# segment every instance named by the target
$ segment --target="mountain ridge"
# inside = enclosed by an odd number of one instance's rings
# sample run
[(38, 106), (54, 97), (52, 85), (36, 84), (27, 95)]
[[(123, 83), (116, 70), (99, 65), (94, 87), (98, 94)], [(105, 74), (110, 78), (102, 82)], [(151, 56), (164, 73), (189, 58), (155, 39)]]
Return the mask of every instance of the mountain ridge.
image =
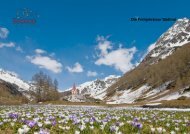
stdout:
[[(84, 96), (89, 95), (89, 97), (96, 99), (103, 100), (104, 96), (105, 98), (106, 93), (106, 89), (110, 86), (117, 81), (120, 76), (112, 75), (110, 75), (102, 79), (94, 79), (96, 80), (86, 82), (81, 84), (76, 87), (79, 91), (79, 95), (80, 94)], [(70, 89), (67, 89), (63, 92), (71, 92), (72, 89), (73, 88), (68, 88)], [(73, 101), (70, 99), (72, 98), (68, 99), (69, 101)], [(71, 93), (69, 94), (71, 97)], [(67, 93), (66, 95), (68, 95)]]
[(179, 19), (165, 32), (158, 38), (156, 42), (151, 45), (151, 50), (149, 50), (149, 52), (142, 61), (141, 63), (145, 63), (149, 62), (149, 64), (154, 64), (152, 63), (159, 61), (157, 60), (163, 59), (170, 55), (174, 52), (176, 48), (180, 47), (189, 42), (190, 42), (190, 20), (187, 18), (182, 18), (184, 19)]
[[(190, 84), (188, 80), (189, 78), (189, 65), (190, 59), (188, 54), (190, 53), (190, 20), (186, 18), (176, 20), (176, 23), (160, 36), (156, 42), (151, 46), (152, 50), (149, 52), (138, 66), (132, 70), (126, 73), (114, 84), (108, 88), (106, 101), (111, 104), (126, 103), (131, 103), (147, 101), (157, 101), (177, 99), (183, 96), (190, 98), (190, 92), (188, 92), (189, 86)], [(160, 95), (155, 98), (148, 98), (151, 96), (153, 97), (153, 95)], [(186, 94), (182, 92), (187, 91)], [(143, 96), (147, 94), (148, 96)], [(131, 98), (130, 100), (126, 98)]]

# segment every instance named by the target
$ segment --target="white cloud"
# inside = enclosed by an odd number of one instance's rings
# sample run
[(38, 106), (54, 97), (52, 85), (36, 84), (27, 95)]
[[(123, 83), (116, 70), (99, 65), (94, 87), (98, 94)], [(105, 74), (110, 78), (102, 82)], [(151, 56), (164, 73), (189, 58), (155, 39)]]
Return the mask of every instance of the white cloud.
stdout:
[[(119, 44), (119, 48), (115, 50), (111, 50), (110, 52), (104, 53), (104, 55), (102, 55), (102, 51), (101, 47), (98, 47), (100, 51), (101, 54), (100, 54), (98, 59), (96, 60), (95, 64), (98, 65), (103, 65), (112, 66), (116, 69), (124, 73), (128, 71), (133, 68), (134, 64), (133, 66), (132, 60), (134, 55), (137, 50), (136, 47), (128, 48), (130, 49), (124, 48), (122, 48), (121, 44)], [(99, 45), (101, 45), (99, 41), (98, 44)], [(113, 43), (109, 43), (110, 46)], [(108, 48), (112, 48), (111, 46)], [(107, 39), (106, 40), (107, 42)]]
[(87, 74), (88, 77), (94, 77), (98, 75), (97, 72), (93, 71), (88, 71)]
[(5, 43), (1, 43), (0, 41), (0, 48), (7, 47), (15, 47), (15, 44), (13, 42)]
[(99, 49), (101, 53), (99, 54), (102, 56), (106, 55), (106, 54), (109, 52), (107, 51), (112, 49), (111, 43), (112, 44), (111, 42), (107, 40), (108, 39), (102, 36), (98, 36), (96, 40), (98, 43), (97, 49)]
[(80, 73), (84, 71), (82, 65), (81, 64), (77, 62), (78, 63), (75, 63), (73, 67), (71, 67), (67, 66), (66, 68), (69, 72), (74, 73)]
[(37, 54), (42, 54), (46, 53), (46, 51), (41, 49), (36, 49), (35, 52)]
[(24, 52), (22, 48), (19, 46), (17, 48), (16, 46), (16, 51), (23, 53)]
[(8, 37), (9, 31), (7, 28), (0, 28), (0, 38), (4, 39)]
[(34, 56), (27, 56), (27, 60), (28, 58), (30, 62), (34, 64), (39, 66), (39, 68), (43, 68), (51, 71), (55, 73), (59, 73), (62, 72), (62, 64), (55, 60), (51, 58), (46, 56), (36, 55)]

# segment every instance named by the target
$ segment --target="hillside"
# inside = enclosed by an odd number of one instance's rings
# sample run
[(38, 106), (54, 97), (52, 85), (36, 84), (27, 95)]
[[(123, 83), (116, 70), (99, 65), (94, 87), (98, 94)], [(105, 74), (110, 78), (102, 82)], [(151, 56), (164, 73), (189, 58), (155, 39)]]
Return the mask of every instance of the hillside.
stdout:
[(128, 72), (123, 76), (114, 84), (107, 90), (107, 97), (105, 100), (109, 103), (127, 103), (140, 102), (144, 101), (146, 102), (150, 102), (165, 100), (179, 99), (181, 98), (185, 99), (190, 97), (189, 87), (190, 85), (190, 54), (189, 56), (190, 50), (190, 35), (190, 20), (185, 18), (179, 20), (167, 31), (157, 40), (152, 49), (147, 55), (141, 63), (134, 69)]
[[(13, 101), (20, 97), (26, 99), (24, 100), (32, 101), (34, 98), (34, 93), (35, 91), (33, 85), (19, 78), (19, 76), (16, 76), (18, 75), (14, 73), (9, 71), (6, 71), (2, 69), (0, 69), (0, 83), (1, 83), (0, 87), (2, 92), (5, 92), (1, 94), (1, 102), (3, 102), (2, 96), (6, 98), (7, 96), (11, 96), (12, 100)], [(16, 98), (13, 97), (17, 96), (16, 97)], [(11, 97), (7, 97), (9, 98)]]
[(17, 86), (6, 82), (1, 80), (0, 81), (0, 105), (9, 104), (18, 104), (27, 103), (28, 101), (28, 100), (25, 96), (24, 97), (20, 91), (19, 93)]

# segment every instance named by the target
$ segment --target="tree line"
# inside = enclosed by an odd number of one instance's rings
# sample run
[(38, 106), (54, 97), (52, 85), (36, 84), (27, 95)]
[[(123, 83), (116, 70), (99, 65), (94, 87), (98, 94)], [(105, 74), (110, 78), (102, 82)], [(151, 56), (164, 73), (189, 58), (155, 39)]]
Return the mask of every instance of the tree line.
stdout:
[(35, 85), (36, 99), (37, 102), (42, 102), (47, 101), (58, 100), (59, 98), (58, 85), (58, 81), (56, 79), (52, 80), (52, 78), (48, 75), (41, 71), (37, 73), (32, 77), (33, 84)]

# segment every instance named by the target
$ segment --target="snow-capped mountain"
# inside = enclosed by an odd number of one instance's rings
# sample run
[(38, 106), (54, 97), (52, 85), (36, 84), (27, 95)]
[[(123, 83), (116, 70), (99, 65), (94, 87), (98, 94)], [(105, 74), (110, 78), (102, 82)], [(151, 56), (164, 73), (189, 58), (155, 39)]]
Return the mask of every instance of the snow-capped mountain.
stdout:
[(25, 81), (20, 78), (19, 77), (16, 73), (8, 71), (6, 71), (2, 69), (0, 69), (0, 83), (6, 83), (10, 84), (15, 88), (13, 89), (18, 91), (16, 92), (18, 92), (24, 96), (29, 100), (31, 101), (35, 98), (32, 94), (34, 91), (35, 93), (35, 88), (33, 84)]
[[(188, 74), (190, 73), (190, 66), (189, 62), (190, 60), (189, 56), (190, 50), (190, 21), (187, 17), (182, 19), (178, 19), (171, 28), (169, 28), (166, 32), (162, 34), (156, 42), (149, 47), (149, 52), (139, 65), (131, 71), (127, 73), (123, 76), (114, 84), (109, 88), (107, 90), (108, 93), (105, 99), (109, 104), (134, 103), (137, 102), (157, 102), (165, 100), (174, 100), (182, 98), (190, 98), (190, 87), (189, 78)], [(158, 82), (160, 84), (155, 84)]]
[[(101, 79), (97, 79), (93, 81), (86, 82), (76, 87), (79, 91), (80, 94), (83, 95), (90, 95), (90, 97), (97, 99), (103, 100), (102, 99), (105, 97), (107, 88), (111, 86), (113, 84), (118, 80), (119, 76), (111, 75), (105, 78), (100, 80)], [(70, 89), (68, 89), (64, 91), (69, 91), (73, 88), (68, 88)]]
[(161, 59), (163, 59), (170, 55), (174, 52), (176, 48), (180, 47), (189, 42), (190, 42), (190, 21), (188, 18), (184, 18), (182, 19), (178, 19), (172, 27), (168, 29), (165, 33), (162, 34), (156, 42), (152, 44), (149, 51), (150, 51), (147, 55), (142, 62), (147, 62), (151, 64), (156, 62)]
[(19, 91), (28, 91), (30, 89), (31, 85), (25, 81), (19, 78), (18, 75), (12, 72), (6, 71), (2, 69), (0, 69), (0, 79), (6, 82), (17, 85), (19, 87)]

